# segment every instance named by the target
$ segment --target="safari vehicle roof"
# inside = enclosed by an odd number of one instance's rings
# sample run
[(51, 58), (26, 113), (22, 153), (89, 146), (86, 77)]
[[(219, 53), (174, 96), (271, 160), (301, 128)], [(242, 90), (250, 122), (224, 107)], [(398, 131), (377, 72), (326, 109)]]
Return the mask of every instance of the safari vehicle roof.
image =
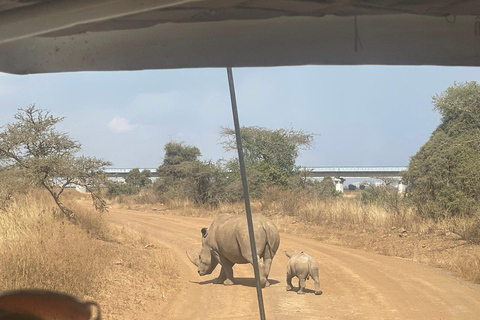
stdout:
[(479, 66), (480, 59), (480, 1), (473, 0), (229, 0), (17, 0), (0, 0), (0, 71), (19, 74), (95, 70), (130, 70), (172, 68), (268, 66), (313, 64), (330, 65), (353, 65), (362, 64)]

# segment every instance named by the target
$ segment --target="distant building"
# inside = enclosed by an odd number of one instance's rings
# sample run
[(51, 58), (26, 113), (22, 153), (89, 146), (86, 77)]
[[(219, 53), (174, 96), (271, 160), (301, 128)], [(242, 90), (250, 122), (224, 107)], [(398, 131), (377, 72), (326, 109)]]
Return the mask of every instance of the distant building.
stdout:
[(121, 177), (108, 177), (107, 179), (110, 181), (117, 183), (125, 183), (125, 178)]

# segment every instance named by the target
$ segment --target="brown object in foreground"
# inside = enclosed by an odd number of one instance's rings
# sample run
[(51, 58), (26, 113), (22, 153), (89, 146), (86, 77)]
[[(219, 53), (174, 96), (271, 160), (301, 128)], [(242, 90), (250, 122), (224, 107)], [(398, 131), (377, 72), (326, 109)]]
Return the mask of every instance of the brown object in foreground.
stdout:
[[(83, 301), (67, 294), (41, 290), (18, 290), (0, 293), (0, 320), (101, 320), (100, 308), (97, 303), (89, 301)], [(92, 318), (91, 306), (95, 306), (97, 310), (95, 318)]]

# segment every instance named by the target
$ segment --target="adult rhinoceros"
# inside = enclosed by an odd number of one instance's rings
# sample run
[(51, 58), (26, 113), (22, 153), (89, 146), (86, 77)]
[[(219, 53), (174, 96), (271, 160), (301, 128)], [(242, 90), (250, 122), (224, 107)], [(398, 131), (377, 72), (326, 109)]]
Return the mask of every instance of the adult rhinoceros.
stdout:
[[(212, 222), (210, 228), (201, 228), (202, 238), (202, 248), (198, 258), (194, 259), (187, 253), (187, 255), (193, 264), (197, 266), (199, 275), (201, 276), (212, 273), (219, 262), (222, 267), (220, 274), (215, 282), (229, 285), (233, 285), (233, 268), (234, 264), (241, 264), (252, 263), (252, 257), (246, 218), (244, 215), (229, 215), (225, 214), (220, 216)], [(280, 241), (279, 233), (274, 223), (265, 217), (256, 213), (253, 217), (254, 232), (262, 286), (269, 286), (268, 277), (273, 257), (278, 249)], [(263, 261), (259, 260), (263, 257)]]

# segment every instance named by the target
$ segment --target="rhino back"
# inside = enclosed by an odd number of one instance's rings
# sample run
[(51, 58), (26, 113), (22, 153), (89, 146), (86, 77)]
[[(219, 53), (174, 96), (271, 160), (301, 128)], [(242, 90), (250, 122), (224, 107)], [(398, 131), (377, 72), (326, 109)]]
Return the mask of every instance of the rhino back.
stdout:
[[(221, 215), (212, 224), (209, 236), (212, 248), (221, 256), (235, 263), (248, 263), (247, 257), (251, 257), (251, 252), (249, 238), (247, 221), (245, 215)], [(265, 249), (273, 250), (273, 254), (277, 251), (279, 244), (279, 236), (275, 225), (262, 215), (253, 215), (253, 221), (257, 252), (258, 256), (263, 256)]]
[(288, 262), (288, 267), (292, 270), (293, 274), (299, 274), (308, 273), (309, 267), (309, 260), (310, 260), (308, 255), (302, 253), (298, 253), (293, 255)]

